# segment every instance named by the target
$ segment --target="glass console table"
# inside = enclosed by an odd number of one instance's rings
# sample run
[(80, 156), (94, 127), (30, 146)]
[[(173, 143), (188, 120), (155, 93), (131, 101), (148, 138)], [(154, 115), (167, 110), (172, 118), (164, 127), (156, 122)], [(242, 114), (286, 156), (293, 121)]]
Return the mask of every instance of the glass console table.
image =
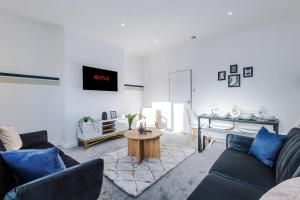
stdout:
[(277, 119), (272, 120), (268, 119), (258, 119), (256, 118), (250, 119), (236, 118), (234, 119), (230, 117), (223, 117), (215, 116), (204, 114), (198, 116), (198, 151), (200, 152), (204, 150), (205, 148), (205, 144), (203, 136), (202, 136), (200, 124), (201, 119), (208, 119), (208, 127), (211, 128), (211, 121), (213, 120), (224, 121), (228, 121), (236, 123), (237, 122), (242, 123), (255, 124), (268, 125), (273, 126), (273, 131), (277, 134), (278, 134), (279, 128), (279, 120)]

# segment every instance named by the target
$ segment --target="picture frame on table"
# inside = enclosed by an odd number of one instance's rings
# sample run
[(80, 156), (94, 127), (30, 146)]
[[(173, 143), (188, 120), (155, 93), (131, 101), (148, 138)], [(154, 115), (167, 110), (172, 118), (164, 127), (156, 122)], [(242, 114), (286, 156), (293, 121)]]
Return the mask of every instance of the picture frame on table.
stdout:
[(112, 119), (117, 118), (117, 112), (115, 111), (110, 111), (111, 120)]

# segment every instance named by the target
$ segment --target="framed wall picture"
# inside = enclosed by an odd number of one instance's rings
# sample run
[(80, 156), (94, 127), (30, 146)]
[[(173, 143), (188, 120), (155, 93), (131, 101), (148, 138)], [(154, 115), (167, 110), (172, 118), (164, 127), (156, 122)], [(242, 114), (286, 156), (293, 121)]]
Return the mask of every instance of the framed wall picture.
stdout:
[(238, 74), (234, 75), (229, 75), (228, 78), (228, 87), (240, 87), (241, 82), (240, 75), (241, 74)]
[(219, 81), (226, 80), (226, 71), (219, 71), (218, 74), (218, 79)]
[(110, 111), (111, 119), (117, 118), (117, 112), (115, 111)]
[(234, 73), (238, 73), (238, 65), (236, 64), (232, 65), (230, 65), (230, 73), (233, 74)]
[(244, 68), (243, 69), (243, 77), (247, 78), (248, 77), (253, 77), (253, 67), (246, 67)]

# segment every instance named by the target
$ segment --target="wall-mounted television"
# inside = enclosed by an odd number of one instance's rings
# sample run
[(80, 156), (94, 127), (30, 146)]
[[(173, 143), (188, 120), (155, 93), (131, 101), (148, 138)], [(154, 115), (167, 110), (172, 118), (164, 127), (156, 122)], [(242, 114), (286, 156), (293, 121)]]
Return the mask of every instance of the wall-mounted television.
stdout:
[(85, 66), (82, 67), (83, 73), (83, 89), (86, 90), (93, 90), (112, 91), (118, 91), (118, 73), (115, 71), (113, 71), (101, 69)]

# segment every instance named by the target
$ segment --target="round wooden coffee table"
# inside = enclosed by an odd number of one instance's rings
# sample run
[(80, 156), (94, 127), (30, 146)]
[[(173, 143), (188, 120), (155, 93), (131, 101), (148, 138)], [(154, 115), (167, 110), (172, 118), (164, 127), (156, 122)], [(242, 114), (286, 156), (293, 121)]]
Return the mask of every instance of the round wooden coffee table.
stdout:
[(133, 129), (135, 130), (129, 130), (124, 133), (124, 137), (128, 138), (128, 156), (134, 156), (138, 158), (139, 165), (142, 161), (144, 157), (153, 157), (160, 158), (160, 137), (162, 134), (160, 130), (156, 129), (149, 129), (153, 132), (149, 132), (146, 134), (139, 134), (138, 129)]

